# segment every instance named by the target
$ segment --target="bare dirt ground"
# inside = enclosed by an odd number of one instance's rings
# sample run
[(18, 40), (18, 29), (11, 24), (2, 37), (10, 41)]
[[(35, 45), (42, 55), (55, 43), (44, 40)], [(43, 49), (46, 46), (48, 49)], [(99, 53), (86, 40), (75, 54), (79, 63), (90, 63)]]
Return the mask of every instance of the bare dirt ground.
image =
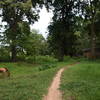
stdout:
[(64, 68), (60, 69), (54, 78), (52, 83), (48, 91), (47, 97), (46, 95), (43, 100), (63, 100), (60, 98), (62, 98), (60, 90), (59, 92), (60, 79), (61, 75), (64, 70)]
[[(48, 90), (48, 94), (45, 96), (44, 96), (43, 100), (62, 100), (62, 95), (60, 89), (59, 91), (60, 85), (60, 81), (62, 72), (65, 70), (65, 66), (64, 68), (61, 68), (57, 73), (53, 80), (51, 85)], [(71, 64), (67, 66), (71, 66), (79, 63), (74, 63), (76, 64)]]

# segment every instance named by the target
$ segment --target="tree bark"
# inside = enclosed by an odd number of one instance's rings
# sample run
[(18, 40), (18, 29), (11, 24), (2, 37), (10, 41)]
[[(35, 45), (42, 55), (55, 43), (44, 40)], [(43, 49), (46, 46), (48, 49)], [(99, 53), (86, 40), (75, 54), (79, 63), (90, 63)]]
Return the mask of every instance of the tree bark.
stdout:
[(16, 30), (17, 26), (17, 20), (16, 20), (13, 25), (12, 27), (12, 31), (11, 40), (12, 40), (11, 47), (11, 60), (12, 62), (16, 62), (16, 54), (17, 56), (16, 45), (15, 40), (16, 40), (17, 28)]
[(62, 47), (61, 49), (61, 45), (58, 49), (58, 51), (57, 56), (59, 57), (57, 57), (59, 61), (63, 61), (64, 59), (64, 51)]
[(16, 50), (16, 46), (12, 45), (14, 46), (11, 46), (11, 61), (14, 62), (16, 61), (16, 57), (17, 53)]
[(96, 37), (94, 27), (94, 22), (92, 22), (91, 25), (91, 50), (92, 58), (95, 59), (96, 57), (96, 50), (95, 52), (96, 44)]

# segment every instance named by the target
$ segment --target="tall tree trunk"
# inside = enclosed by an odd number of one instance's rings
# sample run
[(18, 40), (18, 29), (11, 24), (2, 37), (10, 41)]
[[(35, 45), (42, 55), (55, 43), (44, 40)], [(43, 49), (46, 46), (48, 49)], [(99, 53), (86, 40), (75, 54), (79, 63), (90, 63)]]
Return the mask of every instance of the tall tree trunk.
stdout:
[(95, 52), (96, 44), (96, 37), (94, 27), (94, 22), (92, 22), (91, 25), (91, 50), (92, 58), (95, 59), (96, 57), (96, 50)]
[(61, 49), (61, 45), (58, 49), (58, 53), (56, 53), (58, 57), (57, 57), (59, 61), (63, 61), (64, 59), (64, 51), (62, 47)]
[(11, 46), (11, 61), (14, 62), (16, 61), (16, 57), (17, 53), (16, 50), (16, 46), (12, 45), (14, 46)]
[(16, 49), (16, 45), (15, 40), (16, 40), (17, 28), (16, 30), (17, 26), (17, 21), (13, 24), (12, 29), (12, 33), (13, 33), (11, 37), (12, 42), (11, 47), (11, 61), (14, 62), (16, 61), (16, 56), (17, 54)]
[(91, 49), (92, 59), (95, 59), (96, 57), (96, 49), (95, 51), (96, 45), (96, 40), (95, 27), (94, 22), (96, 13), (96, 9), (93, 8), (95, 7), (92, 1), (94, 0), (89, 0), (90, 4), (91, 16)]

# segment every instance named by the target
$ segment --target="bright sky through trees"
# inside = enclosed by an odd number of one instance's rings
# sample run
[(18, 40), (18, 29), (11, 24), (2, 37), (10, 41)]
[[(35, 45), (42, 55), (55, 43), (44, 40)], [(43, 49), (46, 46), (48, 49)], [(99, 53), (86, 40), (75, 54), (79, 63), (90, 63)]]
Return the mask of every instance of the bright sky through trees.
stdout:
[[(41, 9), (39, 16), (40, 14), (40, 18), (37, 23), (36, 21), (34, 24), (35, 25), (31, 25), (31, 29), (36, 29), (37, 30), (46, 38), (48, 33), (47, 30), (47, 28), (49, 24), (52, 19), (53, 14), (52, 11), (48, 12), (44, 6), (42, 9), (42, 11)], [(1, 21), (1, 17), (0, 20), (0, 25), (2, 22)], [(4, 30), (2, 27), (2, 32)], [(3, 25), (5, 24), (7, 23), (3, 23)]]
[(36, 21), (35, 24), (31, 26), (31, 29), (35, 29), (39, 30), (39, 31), (46, 39), (47, 35), (47, 28), (52, 18), (53, 14), (50, 10), (50, 12), (47, 11), (45, 7), (43, 7), (42, 11), (41, 9), (39, 16), (40, 14), (40, 18), (37, 23)]

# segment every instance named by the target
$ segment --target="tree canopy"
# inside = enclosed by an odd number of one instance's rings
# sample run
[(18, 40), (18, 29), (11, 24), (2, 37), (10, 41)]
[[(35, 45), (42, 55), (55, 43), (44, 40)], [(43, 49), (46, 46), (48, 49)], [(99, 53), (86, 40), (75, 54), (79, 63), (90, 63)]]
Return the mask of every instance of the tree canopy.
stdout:
[[(73, 53), (75, 55), (77, 49), (79, 46), (82, 50), (81, 45), (81, 44), (85, 44), (84, 43), (88, 46), (84, 46), (84, 48), (87, 47), (89, 48), (90, 45), (92, 56), (94, 58), (95, 58), (95, 54), (96, 42), (97, 41), (99, 37), (98, 35), (100, 34), (99, 26), (100, 6), (99, 8), (100, 2), (99, 0), (54, 0), (54, 2), (52, 2), (50, 6), (54, 7), (53, 8), (54, 18), (53, 16), (53, 21), (49, 27), (49, 41), (50, 45), (55, 52), (56, 50), (56, 54), (58, 54), (58, 56), (63, 58), (64, 55), (71, 55), (72, 57)], [(84, 40), (81, 39), (85, 38), (84, 39)]]
[(3, 0), (1, 1), (0, 2), (0, 8), (2, 12), (1, 14), (2, 18), (2, 22), (3, 21), (7, 23), (6, 27), (6, 31), (4, 33), (4, 37), (3, 35), (4, 39), (8, 42), (6, 43), (9, 44), (11, 49), (11, 57), (12, 61), (15, 61), (16, 59), (17, 51), (17, 47), (19, 47), (22, 42), (25, 41), (26, 41), (27, 37), (30, 33), (30, 29), (29, 24), (33, 24), (34, 22), (38, 20), (39, 16), (38, 15), (38, 8), (36, 6), (36, 2), (33, 9), (32, 7), (32, 3), (31, 0)]
[[(95, 58), (96, 54), (95, 47), (99, 47), (100, 41), (100, 27), (99, 29), (100, 23), (100, 0), (34, 0), (1, 0), (0, 3), (0, 17), (2, 18), (2, 22), (6, 22), (5, 29), (5, 31), (0, 34), (0, 38), (1, 44), (2, 46), (9, 47), (10, 56), (12, 61), (16, 61), (17, 55), (19, 55), (19, 51), (21, 54), (23, 51), (24, 55), (31, 56), (44, 55), (49, 54), (53, 55), (59, 59), (61, 61), (63, 60), (64, 56), (68, 55), (70, 56), (74, 56), (80, 53), (82, 53), (82, 49), (87, 48), (91, 48), (92, 59), (93, 58)], [(49, 33), (46, 41), (41, 34), (36, 34), (39, 32), (35, 31), (34, 29), (32, 33), (30, 29), (30, 24), (34, 24), (35, 21), (38, 21), (39, 17), (39, 12), (44, 4), (49, 12), (49, 8), (50, 9), (52, 10), (54, 15), (50, 24), (48, 27), (48, 31)]]

